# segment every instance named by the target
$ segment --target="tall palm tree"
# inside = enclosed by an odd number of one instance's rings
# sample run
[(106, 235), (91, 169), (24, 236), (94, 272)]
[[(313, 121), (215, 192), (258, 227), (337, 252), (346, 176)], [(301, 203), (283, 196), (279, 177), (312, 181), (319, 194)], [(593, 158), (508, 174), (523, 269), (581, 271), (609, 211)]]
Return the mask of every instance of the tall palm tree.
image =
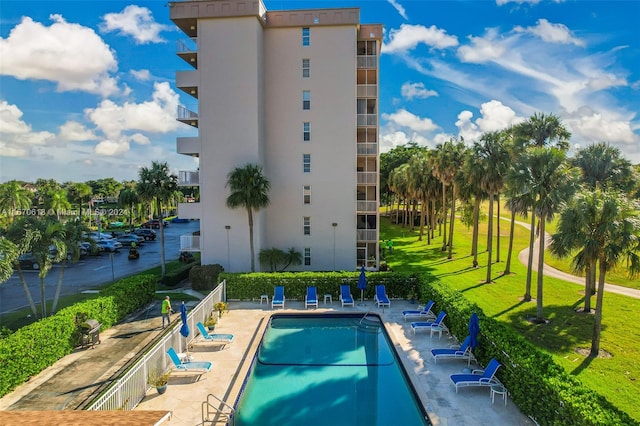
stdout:
[[(408, 167), (408, 163), (404, 163), (396, 168), (390, 173), (389, 182), (390, 189), (396, 194), (398, 202), (398, 216), (403, 200), (405, 204), (405, 213), (403, 219), (402, 226), (404, 226), (406, 222), (406, 212), (408, 203), (407, 200), (408, 196), (407, 192), (408, 180), (408, 175), (407, 171)], [(395, 223), (399, 223), (397, 219)]]
[(230, 208), (237, 208), (241, 207), (246, 209), (248, 215), (249, 235), (251, 262), (251, 272), (255, 272), (255, 259), (253, 229), (253, 211), (263, 208), (269, 205), (270, 201), (268, 193), (271, 187), (270, 181), (264, 176), (262, 166), (248, 163), (243, 166), (239, 166), (230, 171), (227, 177), (226, 187), (229, 187), (231, 193), (226, 200), (226, 205)]
[(165, 245), (162, 206), (177, 188), (177, 175), (171, 174), (167, 163), (153, 161), (150, 168), (142, 167), (139, 171), (138, 189), (141, 197), (155, 204), (156, 210), (158, 212), (161, 251), (161, 273), (162, 279), (164, 279), (166, 271)]
[[(632, 278), (640, 272), (640, 206), (631, 202), (623, 194), (613, 191), (604, 192), (598, 188), (585, 190), (572, 200), (561, 212), (556, 232), (552, 237), (551, 251), (561, 257), (569, 256), (574, 250), (578, 250), (571, 262), (575, 271), (584, 271), (588, 265), (590, 270), (595, 271), (599, 267), (597, 300), (590, 356), (594, 357), (598, 356), (600, 343), (605, 277), (607, 272), (623, 259), (627, 261), (627, 270)], [(585, 311), (587, 311), (589, 294), (585, 294)]]
[(83, 219), (83, 203), (89, 201), (92, 195), (92, 190), (91, 186), (85, 183), (79, 182), (72, 182), (66, 186), (68, 194), (69, 200), (78, 204), (79, 210), (79, 216), (81, 223)]
[(418, 240), (422, 241), (429, 202), (429, 197), (430, 186), (434, 179), (431, 166), (425, 152), (418, 152), (411, 157), (407, 171), (408, 180), (407, 182), (408, 190), (412, 195), (420, 204), (420, 227)]
[[(6, 239), (8, 242), (3, 243), (3, 252), (6, 248), (5, 256), (8, 266), (12, 268), (15, 260), (21, 255), (29, 252), (33, 240), (40, 237), (39, 232), (26, 225), (28, 221), (33, 220), (33, 217), (23, 216), (11, 224), (7, 230)], [(30, 291), (27, 284), (21, 267), (19, 262), (15, 262), (20, 281), (34, 318), (38, 317), (37, 309)], [(5, 267), (3, 264), (3, 270), (6, 275)]]
[(124, 206), (129, 206), (129, 229), (132, 230), (133, 228), (133, 221), (135, 214), (134, 215), (135, 210), (134, 206), (139, 203), (140, 199), (138, 192), (132, 188), (126, 188), (120, 191), (119, 198), (119, 203)]
[(61, 291), (64, 273), (67, 261), (70, 260), (76, 262), (80, 256), (79, 243), (83, 241), (83, 233), (89, 230), (82, 224), (80, 219), (72, 221), (69, 221), (64, 224), (64, 234), (62, 240), (66, 248), (67, 255), (62, 259), (58, 279), (56, 290), (52, 304), (51, 311), (52, 314), (56, 312), (59, 296)]
[(16, 213), (23, 209), (27, 209), (31, 207), (32, 201), (32, 193), (15, 180), (13, 180), (4, 184), (0, 184), (0, 211), (6, 212), (9, 218), (9, 222), (13, 223)]
[(56, 213), (56, 219), (60, 220), (60, 213), (71, 208), (71, 204), (68, 200), (67, 195), (67, 191), (63, 189), (54, 189), (56, 190), (51, 190), (47, 193), (47, 197), (45, 203), (45, 208)]
[(481, 183), (482, 179), (486, 172), (486, 162), (482, 161), (480, 153), (481, 147), (479, 143), (474, 143), (473, 147), (467, 152), (459, 178), (459, 183), (461, 198), (470, 200), (473, 199), (473, 228), (471, 253), (473, 256), (473, 267), (478, 267), (478, 240), (480, 216), (480, 208), (482, 200), (486, 199), (487, 194)]

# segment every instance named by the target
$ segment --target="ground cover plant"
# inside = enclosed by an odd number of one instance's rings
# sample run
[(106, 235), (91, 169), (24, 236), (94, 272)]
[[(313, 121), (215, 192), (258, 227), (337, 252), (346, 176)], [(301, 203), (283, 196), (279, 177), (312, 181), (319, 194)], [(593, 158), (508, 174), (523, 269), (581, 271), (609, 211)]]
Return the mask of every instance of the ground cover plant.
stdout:
[(472, 267), (471, 245), (472, 229), (456, 223), (452, 260), (447, 260), (447, 252), (442, 252), (442, 238), (435, 238), (430, 245), (418, 240), (417, 235), (398, 225), (392, 225), (384, 216), (381, 220), (381, 240), (394, 239), (394, 252), (385, 254), (386, 263), (396, 272), (429, 272), (442, 282), (459, 291), (470, 301), (481, 307), (486, 315), (507, 324), (536, 346), (550, 353), (555, 362), (590, 388), (594, 390), (640, 422), (640, 354), (637, 326), (640, 320), (640, 300), (606, 292), (604, 299), (601, 357), (593, 358), (587, 357), (592, 335), (593, 315), (576, 314), (575, 309), (583, 304), (583, 286), (545, 276), (545, 316), (551, 320), (549, 324), (535, 325), (528, 321), (536, 312), (535, 289), (532, 302), (522, 302), (527, 268), (517, 261), (517, 253), (528, 246), (528, 230), (517, 226), (510, 275), (502, 276), (508, 243), (508, 222), (501, 221), (501, 262), (493, 264), (492, 283), (485, 284), (487, 259), (486, 250), (486, 220), (480, 231), (479, 268)]

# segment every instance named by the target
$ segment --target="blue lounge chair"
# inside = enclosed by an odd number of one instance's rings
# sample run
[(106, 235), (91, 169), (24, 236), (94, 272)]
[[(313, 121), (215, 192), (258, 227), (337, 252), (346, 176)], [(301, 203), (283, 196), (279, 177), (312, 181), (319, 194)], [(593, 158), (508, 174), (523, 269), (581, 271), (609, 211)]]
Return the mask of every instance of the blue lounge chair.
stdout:
[(340, 296), (340, 300), (342, 304), (342, 307), (347, 306), (354, 306), (354, 300), (350, 291), (350, 286), (348, 285), (341, 285), (340, 288), (341, 291)]
[(454, 374), (450, 376), (451, 380), (455, 387), (457, 392), (459, 387), (472, 386), (489, 386), (501, 383), (495, 377), (496, 372), (501, 365), (496, 359), (492, 359), (485, 370), (474, 370), (469, 374)]
[(234, 336), (233, 334), (225, 334), (215, 333), (209, 334), (205, 326), (199, 321), (196, 325), (200, 333), (203, 340), (211, 342), (221, 343), (223, 348), (228, 344), (232, 343)]
[(430, 330), (430, 337), (432, 337), (434, 332), (438, 332), (440, 338), (443, 330), (448, 332), (448, 328), (444, 325), (443, 320), (447, 314), (442, 310), (434, 321), (420, 322), (412, 322), (411, 327), (415, 335), (417, 330)]
[(460, 348), (442, 348), (432, 349), (431, 353), (434, 359), (434, 361), (436, 364), (438, 359), (446, 359), (450, 358), (457, 359), (463, 359), (468, 360), (468, 364), (470, 365), (472, 357), (475, 362), (475, 359), (471, 351), (470, 342), (470, 336), (467, 336), (459, 347)]
[(274, 289), (274, 295), (272, 299), (272, 309), (275, 307), (281, 307), (284, 309), (285, 298), (284, 293), (284, 287), (282, 286), (276, 286)]
[(384, 285), (376, 285), (375, 289), (376, 287), (375, 301), (378, 307), (384, 306), (389, 307), (390, 307), (390, 301), (386, 293), (386, 289)]
[(305, 308), (309, 308), (307, 307), (312, 306), (318, 307), (318, 303), (317, 290), (315, 286), (310, 286), (312, 287), (307, 287), (307, 292), (305, 298)]
[(212, 367), (212, 362), (206, 361), (190, 361), (186, 362), (182, 361), (177, 353), (173, 347), (171, 347), (166, 351), (174, 365), (175, 371), (182, 372), (193, 372), (198, 373), (196, 380), (199, 380), (202, 374), (206, 373), (210, 371)]
[(432, 321), (436, 319), (436, 316), (431, 310), (434, 304), (435, 303), (430, 299), (423, 309), (419, 310), (406, 310), (402, 311), (403, 316), (406, 323), (407, 318), (415, 317), (419, 320), (426, 321)]

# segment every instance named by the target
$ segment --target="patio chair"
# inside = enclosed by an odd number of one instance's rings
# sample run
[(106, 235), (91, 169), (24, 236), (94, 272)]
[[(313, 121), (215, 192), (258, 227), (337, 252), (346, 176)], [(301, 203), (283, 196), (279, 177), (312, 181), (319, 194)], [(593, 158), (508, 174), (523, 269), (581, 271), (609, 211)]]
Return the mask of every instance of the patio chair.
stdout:
[(386, 293), (386, 290), (385, 285), (376, 285), (375, 288), (376, 288), (375, 301), (378, 307), (383, 307), (385, 306), (390, 308), (390, 301)]
[(284, 291), (284, 287), (282, 286), (275, 286), (274, 291), (274, 295), (272, 299), (272, 309), (275, 307), (281, 307), (284, 309), (285, 300)]
[(472, 358), (475, 363), (475, 358), (471, 351), (470, 343), (471, 339), (470, 336), (467, 336), (459, 347), (441, 348), (432, 349), (431, 353), (434, 359), (434, 363), (437, 363), (437, 359), (461, 359), (468, 360), (468, 365), (470, 365)]
[(309, 286), (311, 287), (307, 287), (307, 292), (305, 298), (305, 308), (307, 308), (310, 306), (315, 306), (317, 309), (318, 305), (317, 288), (314, 286)]
[(200, 333), (201, 337), (204, 341), (213, 342), (222, 344), (222, 350), (228, 344), (232, 343), (234, 338), (234, 334), (225, 334), (215, 333), (209, 334), (206, 328), (202, 322), (198, 322), (196, 325)]
[(449, 332), (448, 328), (444, 325), (443, 320), (447, 314), (442, 310), (434, 321), (420, 322), (412, 322), (411, 327), (415, 335), (417, 330), (430, 330), (430, 337), (432, 337), (434, 332), (438, 332), (440, 338), (443, 331)]
[(347, 306), (354, 306), (354, 300), (350, 291), (350, 286), (348, 285), (341, 285), (340, 288), (340, 300), (342, 304), (342, 307)]
[(420, 320), (425, 321), (432, 321), (436, 319), (436, 315), (431, 310), (434, 305), (433, 300), (429, 300), (427, 304), (422, 309), (416, 310), (406, 310), (402, 311), (403, 316), (406, 323), (407, 318), (417, 318), (420, 322)]
[(189, 361), (185, 362), (181, 360), (178, 354), (172, 346), (166, 351), (174, 365), (175, 371), (180, 372), (193, 372), (197, 373), (196, 382), (200, 378), (202, 374), (208, 373), (212, 367), (212, 362), (206, 361)]
[(476, 386), (490, 386), (500, 384), (499, 380), (495, 376), (496, 372), (501, 365), (496, 359), (492, 359), (485, 370), (478, 369), (474, 370), (469, 374), (454, 374), (450, 376), (452, 382), (456, 389), (456, 394), (459, 387)]

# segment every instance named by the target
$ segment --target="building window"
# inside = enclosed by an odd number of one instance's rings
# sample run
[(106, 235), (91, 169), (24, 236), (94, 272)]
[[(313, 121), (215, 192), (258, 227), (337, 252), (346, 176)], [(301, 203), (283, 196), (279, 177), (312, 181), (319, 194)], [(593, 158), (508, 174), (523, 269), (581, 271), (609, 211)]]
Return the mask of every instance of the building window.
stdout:
[(307, 78), (310, 77), (310, 59), (302, 59), (302, 74), (303, 78)]
[(308, 122), (304, 122), (303, 125), (303, 141), (310, 141), (310, 123)]
[(308, 91), (303, 91), (303, 110), (310, 110), (310, 91), (306, 90)]
[(303, 203), (306, 204), (310, 204), (311, 194), (311, 186), (307, 185), (303, 186)]
[(304, 224), (303, 225), (303, 234), (306, 235), (310, 235), (311, 233), (310, 217), (304, 217), (303, 220)]
[(311, 264), (311, 248), (304, 248), (304, 265), (306, 266), (310, 266)]
[(306, 173), (310, 173), (311, 169), (311, 158), (310, 154), (303, 154), (303, 172)]
[(309, 46), (310, 44), (310, 28), (306, 27), (302, 28), (302, 45), (305, 46)]

